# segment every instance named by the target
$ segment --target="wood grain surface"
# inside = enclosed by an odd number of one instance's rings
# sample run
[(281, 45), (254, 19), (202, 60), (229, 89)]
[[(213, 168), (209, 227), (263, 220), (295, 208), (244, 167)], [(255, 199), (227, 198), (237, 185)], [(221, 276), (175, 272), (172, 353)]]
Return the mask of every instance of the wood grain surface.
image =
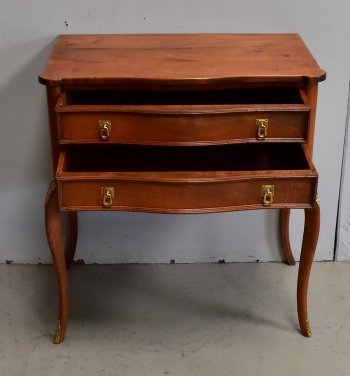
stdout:
[(318, 81), (325, 79), (325, 72), (319, 67), (302, 40), (297, 34), (188, 34), (134, 35), (61, 35), (57, 39), (46, 67), (39, 77), (40, 82), (47, 85), (86, 84), (134, 84), (151, 83), (166, 84), (170, 83), (193, 84), (248, 82), (301, 82), (305, 77)]

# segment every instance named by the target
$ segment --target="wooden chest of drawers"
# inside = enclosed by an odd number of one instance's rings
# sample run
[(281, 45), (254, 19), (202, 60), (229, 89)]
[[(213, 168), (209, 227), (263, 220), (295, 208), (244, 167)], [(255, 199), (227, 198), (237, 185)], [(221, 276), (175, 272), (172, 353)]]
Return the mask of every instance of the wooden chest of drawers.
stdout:
[[(85, 210), (121, 210), (166, 213), (202, 213), (252, 209), (281, 208), (281, 232), (287, 263), (294, 264), (288, 236), (289, 208), (305, 208), (306, 219), (298, 282), (298, 313), (302, 335), (311, 335), (307, 317), (307, 286), (319, 228), (319, 209), (317, 201), (317, 173), (312, 162), (312, 152), (318, 84), (325, 76), (297, 34), (279, 35), (189, 34), (185, 35), (67, 35), (58, 37), (46, 67), (39, 79), (47, 88), (53, 163), (56, 174), (46, 197), (46, 228), (60, 287), (60, 309), (55, 342), (60, 343), (64, 338), (68, 312), (67, 272), (74, 256), (77, 238), (77, 212)], [(67, 251), (63, 249), (62, 232), (59, 215), (63, 210), (68, 212), (71, 230)]]

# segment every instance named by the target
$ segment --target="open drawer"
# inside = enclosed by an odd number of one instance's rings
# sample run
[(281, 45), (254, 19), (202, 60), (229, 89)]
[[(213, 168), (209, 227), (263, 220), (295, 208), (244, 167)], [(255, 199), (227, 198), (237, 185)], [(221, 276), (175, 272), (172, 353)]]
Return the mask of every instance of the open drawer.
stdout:
[(210, 90), (178, 92), (163, 92), (154, 90), (140, 91), (95, 90), (73, 91), (61, 94), (56, 105), (59, 128), (59, 140), (61, 144), (80, 143), (110, 143), (156, 145), (195, 145), (228, 144), (250, 142), (307, 142), (310, 108), (304, 91), (294, 88), (254, 88), (248, 89)]
[(59, 195), (59, 209), (64, 211), (97, 210), (121, 210), (168, 213), (198, 213), (263, 208), (306, 208), (314, 205), (317, 183), (317, 173), (303, 144), (243, 144), (222, 146), (177, 148), (172, 147), (98, 146), (75, 145), (61, 152), (56, 175)]

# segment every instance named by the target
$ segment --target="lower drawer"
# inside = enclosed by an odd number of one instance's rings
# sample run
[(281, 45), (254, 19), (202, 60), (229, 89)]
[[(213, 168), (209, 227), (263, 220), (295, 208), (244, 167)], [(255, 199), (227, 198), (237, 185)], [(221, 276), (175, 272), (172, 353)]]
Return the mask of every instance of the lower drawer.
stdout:
[(96, 147), (76, 146), (61, 152), (56, 176), (59, 189), (59, 208), (64, 211), (87, 210), (119, 210), (170, 213), (192, 213), (215, 212), (245, 209), (270, 208), (301, 208), (310, 207), (314, 204), (317, 181), (317, 173), (308, 156), (305, 147), (297, 144), (285, 145), (255, 145), (217, 146), (197, 148), (135, 147), (128, 146), (100, 148)]

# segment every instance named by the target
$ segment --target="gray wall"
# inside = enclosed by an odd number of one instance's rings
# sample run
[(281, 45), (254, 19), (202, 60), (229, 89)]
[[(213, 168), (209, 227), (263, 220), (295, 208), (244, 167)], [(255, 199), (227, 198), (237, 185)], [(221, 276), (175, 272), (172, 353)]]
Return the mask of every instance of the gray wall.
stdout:
[[(45, 64), (55, 35), (65, 33), (148, 33), (223, 32), (274, 33), (297, 32), (302, 36), (322, 68), (328, 72), (328, 80), (320, 85), (314, 160), (320, 174), (319, 194), (321, 199), (322, 223), (316, 259), (321, 260), (333, 259), (334, 240), (345, 122), (350, 60), (348, 15), (350, 11), (350, 3), (346, 0), (332, 1), (316, 0), (300, 1), (194, 0), (179, 1), (157, 0), (104, 0), (74, 1), (63, 0), (0, 1), (0, 226), (0, 263), (10, 259), (16, 262), (51, 262), (44, 234), (43, 213), (43, 200), (51, 175), (51, 166), (44, 86), (38, 85), (37, 76)], [(77, 256), (89, 262), (167, 262), (171, 259), (182, 262), (214, 261), (222, 257), (229, 261), (281, 260), (280, 247), (277, 231), (277, 211), (260, 211), (205, 215), (172, 216), (130, 213), (85, 213), (80, 215), (81, 223)], [(293, 216), (291, 234), (296, 256), (301, 243), (302, 213), (297, 211)]]
[(350, 133), (349, 129), (350, 105), (350, 96), (349, 94), (348, 101), (347, 118), (344, 145), (344, 153), (342, 169), (342, 175), (340, 192), (339, 207), (337, 230), (336, 259), (338, 261), (350, 261), (350, 197), (349, 193), (350, 189)]

